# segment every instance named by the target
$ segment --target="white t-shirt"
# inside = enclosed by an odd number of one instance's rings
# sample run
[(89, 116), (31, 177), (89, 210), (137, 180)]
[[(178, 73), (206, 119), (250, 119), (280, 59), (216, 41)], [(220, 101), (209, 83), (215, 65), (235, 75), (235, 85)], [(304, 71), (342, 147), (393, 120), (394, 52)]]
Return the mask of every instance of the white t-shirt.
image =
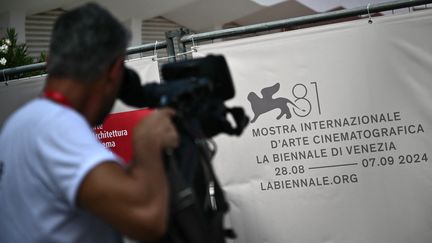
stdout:
[(74, 110), (43, 98), (38, 98), (28, 103), (7, 120), (0, 134), (0, 243), (30, 242), (93, 242), (121, 242), (121, 236), (109, 226), (88, 212), (77, 207), (76, 203), (77, 191), (82, 181), (88, 172), (97, 165), (103, 162), (112, 161), (120, 162), (120, 159), (102, 145), (96, 138), (92, 129), (83, 117)]

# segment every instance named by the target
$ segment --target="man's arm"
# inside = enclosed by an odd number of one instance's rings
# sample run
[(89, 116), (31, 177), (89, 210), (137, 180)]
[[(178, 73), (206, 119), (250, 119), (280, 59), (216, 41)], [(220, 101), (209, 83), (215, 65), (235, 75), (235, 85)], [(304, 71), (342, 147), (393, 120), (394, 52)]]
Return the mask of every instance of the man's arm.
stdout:
[(143, 240), (155, 239), (161, 236), (165, 232), (167, 224), (169, 195), (167, 180), (163, 166), (162, 155), (163, 150), (178, 147), (179, 139), (175, 128), (171, 121), (174, 111), (169, 109), (162, 109), (154, 112), (142, 121), (134, 130), (133, 139), (134, 163), (127, 171), (116, 163), (101, 163), (89, 172), (79, 187), (77, 199), (78, 206), (90, 211), (110, 224), (122, 233), (134, 239)]

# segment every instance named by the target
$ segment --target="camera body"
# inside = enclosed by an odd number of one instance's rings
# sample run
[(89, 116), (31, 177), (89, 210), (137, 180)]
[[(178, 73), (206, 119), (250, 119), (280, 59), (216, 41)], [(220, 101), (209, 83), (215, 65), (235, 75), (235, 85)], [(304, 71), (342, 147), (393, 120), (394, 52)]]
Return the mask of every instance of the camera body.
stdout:
[(210, 55), (206, 57), (174, 63), (166, 64), (162, 67), (162, 75), (164, 80), (168, 83), (174, 83), (180, 79), (206, 79), (210, 82), (211, 88), (209, 95), (210, 95), (209, 99), (220, 99), (224, 101), (233, 98), (235, 94), (234, 88), (230, 73), (224, 57), (219, 55)]

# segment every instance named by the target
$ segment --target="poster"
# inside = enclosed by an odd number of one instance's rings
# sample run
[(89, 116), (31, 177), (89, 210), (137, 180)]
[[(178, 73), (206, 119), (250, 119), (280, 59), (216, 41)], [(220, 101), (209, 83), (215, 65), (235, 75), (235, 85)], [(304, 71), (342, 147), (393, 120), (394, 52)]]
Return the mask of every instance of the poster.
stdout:
[(218, 150), (213, 163), (231, 206), (227, 221), (239, 235), (234, 243), (363, 243), (368, 242), (391, 243), (423, 243), (432, 242), (432, 47), (432, 11), (427, 10), (404, 15), (374, 18), (370, 25), (367, 19), (200, 46), (194, 57), (216, 54), (224, 55), (228, 63), (236, 90), (235, 98), (227, 102), (228, 106), (243, 106), (251, 120), (241, 137), (231, 137), (221, 134), (215, 138)]
[(133, 132), (134, 128), (138, 123), (143, 118), (151, 113), (151, 109), (139, 109), (130, 111), (111, 114), (105, 119), (104, 123), (93, 128), (96, 136), (102, 143), (105, 147), (109, 149), (122, 158), (124, 162), (128, 164), (132, 161), (133, 157), (133, 148), (132, 144)]

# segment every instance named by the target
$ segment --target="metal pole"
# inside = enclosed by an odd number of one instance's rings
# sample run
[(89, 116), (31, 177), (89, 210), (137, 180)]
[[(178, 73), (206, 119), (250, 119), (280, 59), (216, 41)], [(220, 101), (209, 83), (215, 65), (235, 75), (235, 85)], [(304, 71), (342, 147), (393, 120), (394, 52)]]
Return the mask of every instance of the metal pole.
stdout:
[[(178, 40), (184, 45), (193, 41), (208, 40), (258, 32), (295, 26), (305, 24), (317, 23), (323, 21), (333, 20), (367, 14), (368, 12), (367, 6), (350, 9), (311, 15), (264, 23), (215, 31), (197, 34), (192, 34), (183, 36)], [(432, 0), (400, 0), (396, 1), (377, 4), (371, 4), (369, 7), (369, 13), (373, 13), (422, 5), (428, 6), (426, 5), (432, 2)], [(43, 70), (46, 68), (46, 63), (38, 63), (29, 65), (5, 69), (0, 70), (0, 75), (7, 75), (34, 71)], [(175, 56), (175, 52), (173, 39), (176, 35), (168, 37), (166, 32), (167, 40), (163, 41), (157, 43), (156, 49), (167, 48), (168, 56)], [(154, 44), (145, 44), (145, 45), (129, 48), (126, 54), (134, 54), (142, 52), (154, 50), (155, 46)], [(175, 58), (170, 58), (170, 62), (175, 61)]]
[[(179, 53), (186, 53), (187, 51), (186, 44), (182, 42), (178, 41), (177, 46), (178, 44), (178, 47)], [(176, 38), (180, 39), (183, 36), (190, 34), (190, 30), (185, 28), (180, 28), (179, 31), (179, 36)], [(185, 54), (181, 56), (185, 61), (188, 57), (187, 54)]]
[[(41, 62), (43, 63), (39, 63), (22, 66), (4, 69), (0, 70), (0, 76), (2, 77), (8, 75), (23, 73), (35, 71), (44, 70), (46, 69), (46, 62)], [(126, 52), (127, 56), (128, 55), (145, 52), (148, 51), (153, 51), (155, 48), (158, 49), (166, 48), (167, 44), (166, 41), (160, 41), (162, 42), (158, 42), (155, 44), (151, 43), (133, 47), (128, 48)]]
[[(275, 21), (264, 23), (227, 29), (208, 32), (204, 33), (187, 35), (180, 38), (180, 42), (187, 43), (192, 42), (192, 37), (194, 41), (207, 40), (234, 36), (242, 34), (257, 33), (255, 32), (265, 31), (296, 26), (306, 24), (316, 23), (320, 22), (368, 14), (368, 10), (367, 6), (350, 9), (342, 10), (299, 17), (292, 18), (284, 20)], [(369, 13), (373, 13), (397, 9), (410, 7), (432, 3), (432, 0), (401, 0), (399, 1), (395, 1), (369, 5)]]
[(46, 62), (41, 62), (43, 63), (39, 63), (22, 66), (4, 69), (0, 70), (0, 75), (3, 79), (3, 76), (14, 74), (16, 74), (28, 72), (41, 70), (45, 70), (46, 68)]
[(156, 42), (158, 43), (153, 43), (145, 44), (138, 46), (128, 48), (126, 52), (127, 55), (135, 54), (144, 52), (148, 51), (152, 51), (155, 49), (161, 49), (166, 48), (167, 44), (167, 42), (165, 41)]
[(178, 30), (173, 30), (175, 31), (169, 31), (165, 32), (165, 36), (167, 45), (167, 49), (168, 61), (170, 62), (174, 62), (176, 61), (175, 54), (174, 39), (177, 35), (178, 37)]

